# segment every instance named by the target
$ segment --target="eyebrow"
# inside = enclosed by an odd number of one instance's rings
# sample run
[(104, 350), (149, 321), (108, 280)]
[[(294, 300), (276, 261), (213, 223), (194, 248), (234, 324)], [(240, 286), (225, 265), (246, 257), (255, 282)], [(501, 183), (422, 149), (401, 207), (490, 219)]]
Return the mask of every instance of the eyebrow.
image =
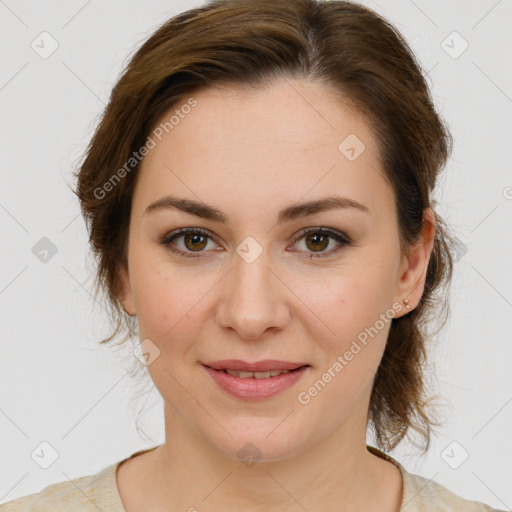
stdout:
[[(291, 205), (281, 210), (278, 215), (277, 225), (324, 211), (336, 208), (349, 209), (355, 209), (369, 214), (369, 209), (362, 204), (350, 198), (339, 196), (331, 196), (322, 199), (306, 202)], [(189, 214), (205, 219), (215, 221), (224, 224), (228, 222), (229, 218), (225, 213), (203, 202), (171, 196), (165, 196), (147, 206), (144, 212), (146, 214), (160, 210), (173, 209), (177, 209)]]

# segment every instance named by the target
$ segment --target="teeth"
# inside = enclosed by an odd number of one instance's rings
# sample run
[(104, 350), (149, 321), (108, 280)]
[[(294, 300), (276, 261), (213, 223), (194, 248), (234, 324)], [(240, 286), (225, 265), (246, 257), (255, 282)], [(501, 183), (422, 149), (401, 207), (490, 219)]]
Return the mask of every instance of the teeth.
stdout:
[(278, 375), (285, 374), (290, 372), (290, 370), (275, 371), (259, 372), (253, 372), (237, 371), (226, 369), (224, 372), (236, 377), (241, 378), (252, 378), (261, 379), (278, 376)]

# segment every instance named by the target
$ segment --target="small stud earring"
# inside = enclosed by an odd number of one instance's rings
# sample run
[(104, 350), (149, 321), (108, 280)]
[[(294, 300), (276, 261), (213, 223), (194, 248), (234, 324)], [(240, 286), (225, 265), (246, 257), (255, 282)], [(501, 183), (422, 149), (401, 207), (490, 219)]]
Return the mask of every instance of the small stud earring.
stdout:
[(405, 305), (407, 309), (411, 309), (411, 307), (409, 303), (409, 299), (404, 297), (403, 302)]

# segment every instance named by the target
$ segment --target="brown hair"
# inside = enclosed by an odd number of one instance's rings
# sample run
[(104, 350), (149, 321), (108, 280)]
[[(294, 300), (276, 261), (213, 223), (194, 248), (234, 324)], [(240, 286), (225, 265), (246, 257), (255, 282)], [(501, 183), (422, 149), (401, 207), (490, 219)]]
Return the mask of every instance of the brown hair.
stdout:
[[(124, 331), (120, 344), (135, 335), (134, 322), (124, 311), (120, 298), (120, 268), (127, 265), (127, 236), (138, 162), (132, 162), (132, 170), (125, 164), (147, 141), (158, 120), (175, 105), (184, 101), (201, 88), (223, 84), (260, 89), (281, 77), (315, 80), (355, 107), (367, 120), (378, 144), (382, 166), (395, 194), (402, 254), (421, 236), (424, 210), (435, 202), (430, 197), (451, 150), (451, 135), (436, 111), (420, 66), (408, 45), (396, 28), (372, 10), (349, 1), (289, 0), (212, 0), (203, 7), (190, 10), (169, 19), (136, 51), (117, 83), (77, 173), (77, 193), (90, 236), (90, 241), (97, 261), (96, 294), (101, 290), (106, 292), (114, 327), (113, 334), (99, 343), (106, 343)], [(451, 239), (446, 225), (436, 212), (436, 233), (433, 251), (429, 262), (424, 293), (416, 308), (404, 316), (393, 319), (385, 351), (374, 380), (368, 417), (380, 448), (391, 451), (411, 429), (420, 435), (426, 452), (428, 448), (432, 426), (437, 424), (430, 414), (428, 393), (423, 368), (426, 362), (426, 344), (435, 333), (426, 331), (439, 318), (437, 309), (448, 313), (447, 293), (452, 274)]]

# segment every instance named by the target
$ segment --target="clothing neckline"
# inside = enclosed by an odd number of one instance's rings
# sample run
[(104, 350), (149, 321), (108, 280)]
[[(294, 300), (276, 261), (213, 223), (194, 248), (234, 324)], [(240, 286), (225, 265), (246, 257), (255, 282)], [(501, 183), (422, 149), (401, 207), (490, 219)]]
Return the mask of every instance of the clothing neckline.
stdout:
[[(121, 498), (117, 481), (117, 471), (120, 465), (125, 461), (147, 452), (154, 450), (163, 445), (158, 445), (153, 447), (140, 450), (135, 452), (129, 456), (114, 464), (106, 468), (102, 472), (104, 477), (110, 485), (110, 488), (114, 490), (114, 499), (117, 503), (115, 505), (119, 512), (126, 512)], [(391, 463), (399, 469), (401, 477), (402, 483), (401, 501), (399, 507), (401, 511), (405, 504), (411, 501), (410, 492), (410, 478), (408, 473), (402, 465), (395, 459), (389, 455), (375, 447), (370, 445), (366, 445), (367, 450), (378, 457)]]

